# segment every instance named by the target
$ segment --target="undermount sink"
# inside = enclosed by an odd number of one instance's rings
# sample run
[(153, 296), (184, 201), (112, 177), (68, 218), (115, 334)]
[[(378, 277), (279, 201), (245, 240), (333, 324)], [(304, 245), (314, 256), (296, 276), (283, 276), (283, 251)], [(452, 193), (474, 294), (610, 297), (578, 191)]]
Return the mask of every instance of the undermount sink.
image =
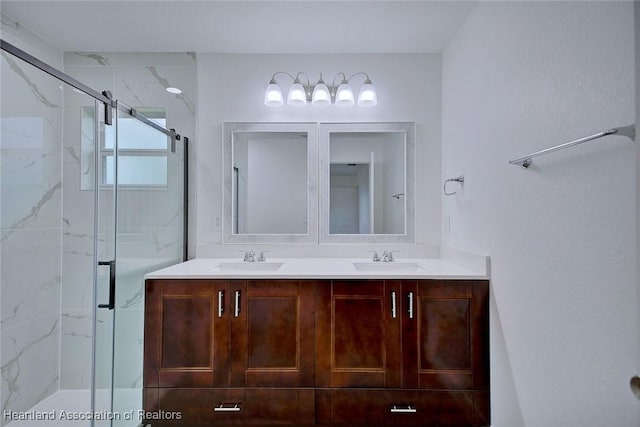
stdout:
[(283, 264), (283, 262), (230, 262), (224, 263), (224, 262), (217, 265), (214, 269), (221, 271), (277, 271)]
[(414, 262), (397, 262), (354, 262), (353, 265), (356, 270), (361, 271), (394, 271), (417, 272), (425, 272), (425, 270), (418, 264)]

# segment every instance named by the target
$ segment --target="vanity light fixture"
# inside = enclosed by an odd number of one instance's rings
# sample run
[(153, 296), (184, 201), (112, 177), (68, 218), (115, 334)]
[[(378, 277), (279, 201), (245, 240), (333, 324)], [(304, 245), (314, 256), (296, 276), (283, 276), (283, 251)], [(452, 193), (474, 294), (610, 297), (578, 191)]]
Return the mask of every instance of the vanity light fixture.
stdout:
[[(289, 89), (287, 97), (287, 105), (301, 107), (310, 102), (313, 106), (325, 106), (333, 103), (338, 106), (345, 107), (353, 106), (355, 102), (354, 94), (349, 81), (360, 74), (365, 77), (365, 81), (359, 92), (357, 100), (358, 105), (362, 107), (372, 107), (377, 105), (377, 93), (367, 73), (358, 72), (348, 77), (342, 72), (335, 74), (332, 83), (329, 87), (323, 79), (322, 74), (315, 85), (311, 84), (307, 75), (301, 71), (294, 76), (286, 72), (279, 71), (274, 73), (265, 91), (264, 104), (271, 107), (283, 106), (284, 102), (283, 92), (276, 80), (276, 75), (283, 74), (292, 79), (293, 83)], [(306, 85), (300, 80), (301, 76), (306, 76)], [(342, 78), (339, 85), (335, 85), (338, 77)]]
[(178, 88), (174, 87), (167, 87), (165, 90), (170, 93), (173, 94), (181, 94), (182, 92), (182, 90)]

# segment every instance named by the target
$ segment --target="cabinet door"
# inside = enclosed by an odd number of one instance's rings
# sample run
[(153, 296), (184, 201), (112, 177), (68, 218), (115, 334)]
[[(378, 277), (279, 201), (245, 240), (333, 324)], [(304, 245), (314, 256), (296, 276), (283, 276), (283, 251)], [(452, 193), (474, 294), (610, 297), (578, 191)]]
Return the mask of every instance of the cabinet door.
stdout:
[(229, 384), (229, 322), (224, 309), (229, 306), (229, 288), (232, 282), (224, 281), (194, 280), (148, 280), (146, 284), (144, 356), (144, 387), (191, 387), (224, 386)]
[(336, 280), (329, 283), (319, 285), (317, 289), (317, 316), (316, 323), (317, 345), (316, 375), (318, 387), (399, 387), (401, 383), (401, 357), (399, 300), (401, 288), (401, 283), (397, 281), (383, 281), (379, 280), (345, 281)]
[(460, 281), (420, 280), (403, 282), (403, 302), (407, 307), (403, 317), (403, 355), (404, 387), (412, 388), (462, 390), (488, 390), (489, 379), (488, 326), (488, 281)]
[(231, 323), (231, 353), (232, 357), (231, 378), (231, 385), (254, 387), (268, 386), (283, 387), (309, 387), (315, 385), (314, 364), (314, 355), (315, 335), (314, 331), (315, 283), (310, 281), (286, 280), (248, 280), (244, 290), (233, 288), (231, 294), (234, 301), (239, 301), (239, 309), (234, 311)]

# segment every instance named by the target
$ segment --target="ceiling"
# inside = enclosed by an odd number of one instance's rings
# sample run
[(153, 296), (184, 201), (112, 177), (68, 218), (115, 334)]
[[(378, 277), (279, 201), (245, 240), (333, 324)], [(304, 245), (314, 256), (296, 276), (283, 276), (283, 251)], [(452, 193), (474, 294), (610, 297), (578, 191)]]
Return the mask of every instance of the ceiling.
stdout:
[(212, 1), (160, 1), (156, 0), (136, 1), (57, 1), (3, 0), (0, 5), (3, 12), (53, 45), (65, 51), (132, 51), (161, 52), (182, 51), (236, 53), (425, 53), (441, 52), (474, 7), (476, 1)]

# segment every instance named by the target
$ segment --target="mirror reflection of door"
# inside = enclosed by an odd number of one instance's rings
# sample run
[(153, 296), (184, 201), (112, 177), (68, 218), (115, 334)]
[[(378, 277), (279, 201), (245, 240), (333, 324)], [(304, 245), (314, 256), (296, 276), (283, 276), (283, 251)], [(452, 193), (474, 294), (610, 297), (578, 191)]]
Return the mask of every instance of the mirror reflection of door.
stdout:
[(371, 209), (373, 192), (369, 191), (373, 184), (370, 163), (362, 164), (351, 163), (347, 164), (330, 164), (330, 234), (373, 234), (373, 210)]
[(329, 143), (329, 234), (404, 234), (406, 230), (406, 206), (404, 196), (406, 189), (406, 178), (405, 174), (406, 156), (405, 132), (331, 132)]

